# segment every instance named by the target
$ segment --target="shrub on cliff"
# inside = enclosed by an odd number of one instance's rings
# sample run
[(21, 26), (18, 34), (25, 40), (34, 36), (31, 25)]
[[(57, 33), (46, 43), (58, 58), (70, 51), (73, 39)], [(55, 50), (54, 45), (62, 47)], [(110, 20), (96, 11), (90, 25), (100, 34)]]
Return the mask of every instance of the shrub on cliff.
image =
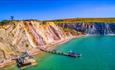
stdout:
[(10, 22), (10, 20), (2, 20), (1, 22), (0, 20), (0, 25), (6, 24)]

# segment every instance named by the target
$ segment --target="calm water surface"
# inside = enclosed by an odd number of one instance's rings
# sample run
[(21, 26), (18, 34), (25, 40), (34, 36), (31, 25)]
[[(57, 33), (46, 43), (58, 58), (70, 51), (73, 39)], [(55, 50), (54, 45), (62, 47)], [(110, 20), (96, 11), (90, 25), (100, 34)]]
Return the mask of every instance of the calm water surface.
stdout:
[[(34, 58), (38, 61), (38, 65), (31, 67), (26, 68), (25, 70), (115, 70), (115, 36), (90, 36), (86, 37), (82, 37), (77, 39), (74, 39), (64, 44), (60, 45), (57, 49), (57, 50), (66, 52), (70, 50), (74, 51), (75, 52), (80, 53), (83, 55), (79, 58), (71, 58), (66, 56), (62, 56), (53, 54), (48, 54), (48, 53), (44, 55), (44, 56), (40, 58), (41, 57), (36, 57)], [(18, 70), (16, 66), (12, 65), (14, 66), (7, 68), (5, 68), (5, 70), (9, 69), (7, 70)]]

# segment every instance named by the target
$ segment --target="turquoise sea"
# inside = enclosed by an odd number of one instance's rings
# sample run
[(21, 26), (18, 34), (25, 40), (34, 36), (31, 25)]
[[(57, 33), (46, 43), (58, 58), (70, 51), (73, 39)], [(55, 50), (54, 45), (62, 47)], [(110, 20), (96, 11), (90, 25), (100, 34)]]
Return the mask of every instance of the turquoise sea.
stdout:
[[(65, 56), (63, 56), (52, 54), (46, 53), (44, 56), (40, 57), (35, 57), (36, 61), (37, 59), (38, 65), (31, 67), (29, 67), (23, 70), (115, 70), (115, 36), (88, 36), (86, 37), (82, 37), (75, 39), (72, 40), (59, 46), (58, 46), (57, 50), (67, 52), (70, 50), (71, 50), (78, 53), (82, 54), (83, 55), (79, 58), (73, 58)], [(8, 69), (9, 70), (18, 70), (16, 66), (13, 65), (13, 66), (7, 68), (4, 70)]]

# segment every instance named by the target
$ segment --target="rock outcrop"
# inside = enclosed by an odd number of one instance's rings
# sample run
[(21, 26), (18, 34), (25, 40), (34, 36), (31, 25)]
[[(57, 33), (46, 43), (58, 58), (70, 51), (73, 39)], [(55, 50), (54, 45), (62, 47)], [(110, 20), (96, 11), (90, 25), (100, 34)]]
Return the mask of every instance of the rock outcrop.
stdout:
[(115, 23), (107, 22), (71, 22), (67, 23), (62, 23), (58, 25), (61, 26), (65, 28), (70, 28), (75, 30), (81, 32), (91, 35), (114, 35), (115, 33)]
[(53, 22), (44, 22), (44, 23), (41, 21), (11, 21), (10, 23), (2, 25), (0, 25), (0, 63), (3, 63), (5, 60), (10, 59), (14, 56), (17, 55), (21, 54), (20, 53), (25, 51), (26, 50), (30, 51), (35, 48), (39, 47), (48, 48), (45, 45), (51, 44), (63, 39), (65, 39), (65, 40), (70, 37), (77, 36), (75, 35), (80, 34), (75, 31), (75, 30), (63, 28), (57, 25)]

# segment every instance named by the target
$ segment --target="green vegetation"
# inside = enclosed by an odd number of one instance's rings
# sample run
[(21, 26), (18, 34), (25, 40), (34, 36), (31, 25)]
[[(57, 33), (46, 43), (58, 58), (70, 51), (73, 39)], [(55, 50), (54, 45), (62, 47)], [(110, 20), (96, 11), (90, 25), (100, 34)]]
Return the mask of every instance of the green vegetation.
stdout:
[[(53, 22), (57, 24), (68, 23), (72, 23), (76, 22), (74, 23), (79, 22), (86, 22), (84, 23), (93, 22), (108, 22), (115, 23), (115, 18), (65, 18), (67, 19), (63, 19), (49, 20), (43, 20), (45, 21), (35, 19), (31, 19), (23, 20), (24, 21), (36, 21), (43, 22), (43, 24), (46, 24), (46, 22)], [(10, 22), (10, 20), (2, 20), (1, 22), (0, 20), (0, 24), (5, 24)], [(21, 21), (19, 20), (14, 20), (14, 18), (15, 17), (11, 16), (11, 21)]]
[(66, 18), (68, 19), (63, 19), (51, 20), (45, 20), (47, 21), (51, 21), (57, 23), (71, 23), (74, 22), (72, 23), (77, 22), (86, 22), (84, 23), (91, 22), (108, 22), (115, 23), (115, 18)]
[(0, 25), (2, 25), (6, 24), (10, 22), (10, 20), (2, 20), (1, 22), (0, 20)]

